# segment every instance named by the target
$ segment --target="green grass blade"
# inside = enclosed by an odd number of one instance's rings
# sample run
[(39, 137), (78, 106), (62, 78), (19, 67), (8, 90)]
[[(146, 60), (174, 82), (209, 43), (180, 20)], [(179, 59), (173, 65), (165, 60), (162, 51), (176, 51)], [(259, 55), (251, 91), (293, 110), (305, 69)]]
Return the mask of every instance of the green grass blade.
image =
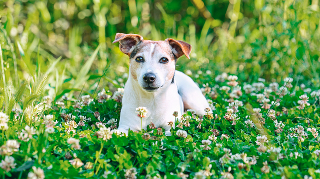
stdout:
[(59, 59), (55, 59), (57, 60), (53, 62), (50, 67), (45, 73), (44, 75), (46, 76), (50, 74), (48, 73), (51, 73), (54, 69), (56, 65), (61, 59), (61, 57), (57, 58)]
[(23, 105), (23, 109), (27, 109), (25, 108), (30, 105), (35, 99), (39, 97), (39, 95), (34, 94), (36, 95), (31, 95), (27, 97), (24, 101)]
[(85, 91), (81, 89), (75, 88), (67, 88), (69, 89), (64, 89), (62, 92), (57, 95), (56, 96), (54, 100), (55, 101), (56, 101), (61, 98), (61, 97), (67, 93), (74, 91), (82, 91), (82, 93), (89, 94), (91, 93)]
[(8, 107), (8, 114), (11, 112), (15, 104), (19, 102), (22, 98), (22, 96), (26, 88), (26, 83), (22, 83), (18, 90), (15, 98), (10, 99)]
[(76, 88), (80, 86), (87, 78), (85, 78), (89, 71), (91, 66), (92, 66), (92, 64), (96, 57), (100, 47), (99, 45), (97, 48), (89, 59), (84, 65), (81, 69), (78, 76), (77, 77), (74, 84), (74, 88)]

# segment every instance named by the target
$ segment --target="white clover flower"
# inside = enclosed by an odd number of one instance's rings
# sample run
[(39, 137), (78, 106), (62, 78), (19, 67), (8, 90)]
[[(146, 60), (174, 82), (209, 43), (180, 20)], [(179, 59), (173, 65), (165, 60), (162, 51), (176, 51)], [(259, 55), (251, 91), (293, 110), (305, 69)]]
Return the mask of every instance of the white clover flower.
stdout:
[(209, 140), (202, 140), (202, 144), (205, 145), (210, 145), (212, 142)]
[(9, 120), (9, 118), (5, 113), (1, 112), (0, 113), (0, 123), (7, 123)]
[(274, 122), (276, 128), (284, 128), (285, 126), (285, 125), (282, 121), (278, 122), (276, 119)]
[(29, 138), (27, 133), (25, 132), (20, 132), (18, 136), (19, 140), (21, 140), (25, 142), (29, 141), (30, 138)]
[(126, 169), (125, 172), (125, 178), (128, 179), (136, 179), (136, 176), (137, 172), (136, 168), (132, 167), (134, 168), (128, 169)]
[(293, 82), (293, 78), (288, 77), (284, 79), (284, 82), (287, 83), (292, 83)]
[(124, 92), (124, 88), (117, 88), (119, 89), (115, 92), (114, 93), (112, 97), (112, 99), (117, 100), (115, 101), (121, 102), (122, 100), (122, 99)]
[(46, 104), (50, 104), (52, 101), (52, 97), (50, 96), (45, 96), (44, 95), (43, 100)]
[(238, 77), (234, 75), (229, 75), (228, 78), (229, 81), (234, 81), (238, 80)]
[(261, 102), (264, 103), (269, 103), (270, 101), (271, 100), (267, 98), (263, 98)]
[(108, 178), (108, 175), (113, 173), (110, 171), (104, 171), (104, 174), (101, 176), (104, 178)]
[(320, 150), (316, 150), (312, 153), (315, 153), (318, 157), (320, 154)]
[(56, 105), (61, 108), (65, 108), (65, 104), (63, 102), (59, 101), (58, 102), (57, 100)]
[(270, 87), (272, 91), (276, 92), (278, 90), (279, 84), (275, 82), (272, 83), (268, 86)]
[(312, 97), (320, 97), (320, 90), (316, 91), (313, 91), (311, 94)]
[(217, 140), (217, 137), (213, 135), (210, 135), (208, 138), (208, 140), (215, 141)]
[(183, 130), (178, 130), (176, 133), (177, 136), (179, 137), (186, 138), (187, 136), (187, 132)]
[(71, 165), (72, 165), (76, 168), (78, 168), (84, 165), (84, 164), (79, 158), (75, 158), (75, 159), (69, 161)]
[(234, 102), (235, 106), (240, 107), (244, 106), (243, 105), (243, 102), (238, 100), (235, 100)]
[(281, 104), (280, 103), (275, 101), (273, 101), (272, 100), (271, 105), (273, 105), (277, 107)]
[(55, 116), (51, 115), (46, 115), (42, 118), (44, 118), (44, 120), (53, 120), (53, 117)]
[(262, 91), (260, 90), (264, 89), (264, 87), (265, 87), (263, 83), (259, 82), (260, 83), (253, 83), (252, 85), (256, 90), (257, 91)]
[(25, 127), (25, 131), (29, 136), (29, 138), (32, 138), (32, 134), (33, 136), (36, 132), (37, 131), (33, 128), (35, 127), (29, 127), (27, 124)]
[(230, 108), (227, 108), (227, 113), (231, 114), (234, 113), (234, 110)]
[(77, 150), (80, 150), (81, 148), (80, 144), (79, 146), (79, 141), (81, 140), (77, 139), (71, 137), (71, 139), (70, 137), (67, 141), (68, 144), (71, 144), (71, 147)]
[(251, 120), (247, 120), (246, 122), (245, 120), (245, 124), (249, 125), (250, 127), (254, 127), (255, 126), (253, 122)]
[(6, 156), (4, 160), (1, 161), (0, 166), (1, 168), (8, 172), (12, 170), (11, 169), (15, 168), (16, 164), (14, 161), (16, 160), (14, 158), (10, 156)]
[[(110, 95), (107, 95), (105, 89), (101, 89), (103, 90), (97, 94), (99, 95), (97, 96), (98, 98), (98, 102), (101, 103), (105, 101), (106, 99), (110, 98)], [(120, 77), (119, 79), (121, 79)]]
[(266, 151), (270, 153), (271, 152), (277, 153), (280, 153), (282, 149), (279, 147), (280, 148), (271, 147), (271, 148)]
[(55, 132), (54, 128), (52, 127), (48, 127), (45, 129), (45, 133), (46, 132), (50, 134)]
[(202, 170), (201, 170), (197, 172), (196, 171), (194, 178), (195, 179), (205, 179), (206, 177), (206, 176)]
[(261, 109), (259, 108), (253, 108), (253, 112), (258, 113), (262, 112), (261, 111)]
[(57, 119), (56, 121), (53, 121), (53, 117), (55, 116), (52, 115), (48, 115), (44, 116), (44, 118), (43, 125), (44, 123), (46, 127), (53, 127), (58, 123)]
[(286, 95), (288, 91), (289, 90), (285, 87), (283, 86), (279, 88), (279, 90), (282, 95)]
[(256, 97), (257, 95), (257, 99), (261, 101), (262, 100), (266, 97), (265, 96), (264, 94), (257, 94)]
[(227, 148), (223, 148), (223, 151), (226, 153), (230, 153), (231, 151), (231, 150)]
[(273, 90), (269, 88), (265, 88), (264, 91), (264, 93), (266, 96), (270, 95), (270, 94), (272, 91)]
[(230, 158), (231, 161), (241, 160), (242, 159), (241, 155), (237, 153), (238, 154), (231, 155)]
[(254, 88), (249, 84), (247, 84), (243, 86), (243, 90), (244, 89), (246, 94), (248, 94), (252, 92), (253, 90), (254, 92)]
[(310, 93), (312, 90), (309, 88), (307, 88), (303, 91), (306, 93)]
[(7, 130), (8, 128), (7, 122), (9, 121), (9, 117), (5, 114), (6, 113), (0, 112), (0, 130)]
[(44, 172), (41, 168), (37, 168), (34, 166), (32, 167), (33, 171), (34, 172), (29, 172), (28, 175), (28, 179), (44, 179), (45, 177)]
[(146, 116), (148, 112), (146, 107), (138, 107), (137, 109), (136, 107), (136, 112), (138, 116), (138, 117), (142, 118), (146, 117)]
[(299, 96), (299, 99), (304, 100), (308, 100), (309, 99), (307, 95), (304, 94), (304, 95)]
[(110, 119), (107, 123), (107, 125), (113, 125), (117, 123), (117, 119), (111, 118), (113, 119)]
[(18, 149), (20, 146), (20, 144), (15, 140), (9, 140), (6, 142), (6, 146), (16, 151), (18, 151)]
[(107, 140), (111, 139), (112, 137), (112, 133), (110, 129), (111, 128), (107, 128), (104, 126), (102, 126), (99, 131), (96, 132), (97, 137), (100, 138), (101, 138), (106, 141)]
[(7, 123), (0, 123), (0, 130), (7, 130), (8, 128), (8, 127)]
[(260, 135), (256, 137), (257, 141), (256, 142), (257, 145), (265, 145), (263, 144), (268, 142), (268, 139), (266, 135), (260, 136)]
[(229, 138), (229, 136), (225, 134), (222, 134), (221, 136), (221, 140), (225, 139), (228, 140)]
[(228, 92), (231, 88), (227, 86), (223, 86), (219, 88), (221, 89), (219, 90), (223, 91)]
[(81, 96), (82, 101), (84, 105), (86, 105), (90, 104), (93, 100), (90, 95), (85, 95)]

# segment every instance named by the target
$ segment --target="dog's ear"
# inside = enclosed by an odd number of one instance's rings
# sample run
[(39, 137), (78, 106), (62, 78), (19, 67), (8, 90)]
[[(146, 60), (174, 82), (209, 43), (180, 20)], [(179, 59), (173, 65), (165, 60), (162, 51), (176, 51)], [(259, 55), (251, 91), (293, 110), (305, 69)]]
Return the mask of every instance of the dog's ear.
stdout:
[(131, 53), (136, 45), (143, 40), (143, 37), (139, 35), (135, 34), (129, 34), (117, 33), (113, 42), (114, 43), (119, 42), (119, 47), (122, 52), (130, 56)]
[(178, 58), (183, 55), (184, 55), (189, 59), (190, 59), (189, 55), (191, 51), (191, 45), (183, 41), (171, 39), (172, 38), (169, 38), (165, 40), (168, 42), (172, 49), (173, 54)]

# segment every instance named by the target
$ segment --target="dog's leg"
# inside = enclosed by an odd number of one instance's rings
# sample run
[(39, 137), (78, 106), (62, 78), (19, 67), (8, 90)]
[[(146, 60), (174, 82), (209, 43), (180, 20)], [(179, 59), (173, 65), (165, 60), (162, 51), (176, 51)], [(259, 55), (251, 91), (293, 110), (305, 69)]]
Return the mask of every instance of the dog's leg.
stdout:
[(203, 95), (200, 89), (194, 81), (188, 76), (181, 72), (177, 71), (176, 70), (175, 76), (175, 80), (178, 87), (178, 91), (182, 99), (183, 103), (185, 109), (193, 109), (199, 115), (205, 115), (205, 108), (209, 108), (209, 105), (206, 99)]

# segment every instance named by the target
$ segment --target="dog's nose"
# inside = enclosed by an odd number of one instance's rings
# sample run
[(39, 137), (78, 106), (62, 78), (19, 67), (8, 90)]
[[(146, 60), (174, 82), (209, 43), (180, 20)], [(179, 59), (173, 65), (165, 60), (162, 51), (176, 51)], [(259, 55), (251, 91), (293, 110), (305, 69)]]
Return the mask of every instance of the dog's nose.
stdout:
[(143, 76), (143, 80), (147, 83), (153, 83), (156, 79), (156, 77), (154, 73), (147, 73)]

